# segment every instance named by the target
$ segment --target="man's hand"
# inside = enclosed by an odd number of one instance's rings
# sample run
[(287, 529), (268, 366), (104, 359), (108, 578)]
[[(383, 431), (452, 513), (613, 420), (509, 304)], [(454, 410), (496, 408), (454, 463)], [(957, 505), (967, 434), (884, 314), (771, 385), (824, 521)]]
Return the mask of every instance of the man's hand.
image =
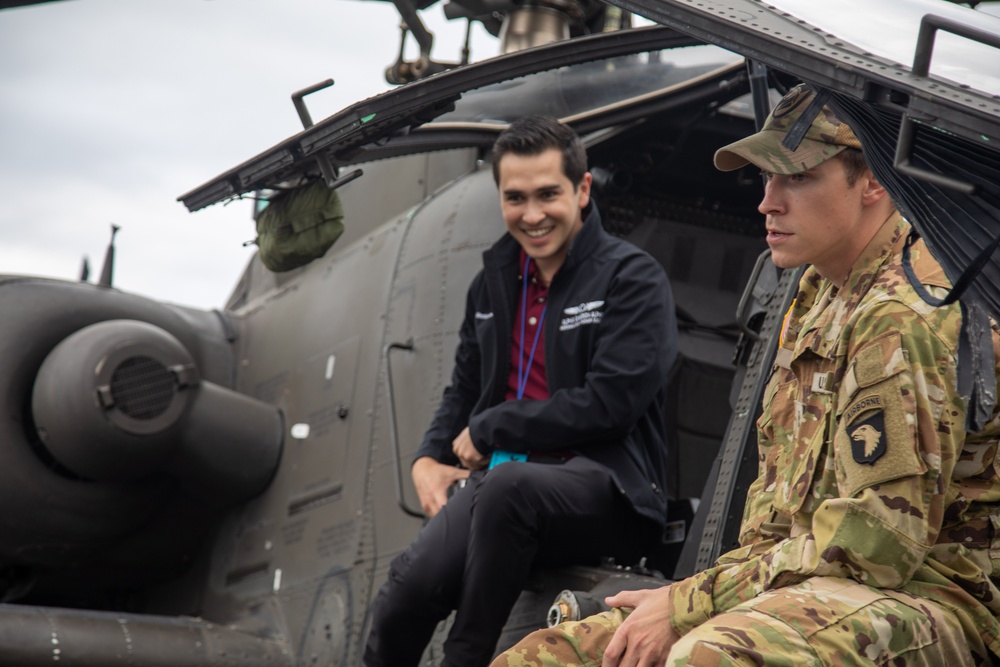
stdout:
[(463, 465), (470, 470), (477, 470), (486, 467), (489, 461), (489, 458), (480, 453), (476, 448), (471, 439), (469, 428), (467, 427), (453, 440), (453, 451)]
[(447, 502), (447, 491), (452, 484), (469, 476), (470, 472), (451, 465), (442, 464), (430, 457), (421, 457), (416, 460), (411, 469), (411, 473), (421, 506), (429, 518), (435, 516)]
[(634, 609), (615, 633), (604, 654), (602, 667), (644, 667), (664, 665), (672, 647), (679, 638), (670, 622), (669, 585), (661, 588), (630, 591), (625, 591), (605, 599), (606, 604), (613, 607), (626, 607)]

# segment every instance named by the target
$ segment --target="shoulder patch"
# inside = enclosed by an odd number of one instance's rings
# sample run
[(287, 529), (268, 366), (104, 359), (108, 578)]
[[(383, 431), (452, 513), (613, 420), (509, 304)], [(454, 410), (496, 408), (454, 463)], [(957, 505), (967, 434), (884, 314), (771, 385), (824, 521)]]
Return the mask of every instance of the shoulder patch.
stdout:
[[(873, 464), (886, 452), (887, 444), (884, 411), (880, 408), (867, 418), (847, 427), (847, 433), (851, 440), (851, 447), (854, 460), (860, 464)], [(880, 405), (879, 396), (873, 396), (868, 400), (875, 399)]]
[(854, 497), (863, 489), (905, 477), (919, 475), (926, 471), (926, 464), (920, 452), (916, 429), (917, 420), (914, 382), (903, 352), (901, 332), (891, 330), (865, 342), (856, 353), (840, 386), (839, 400), (844, 407), (838, 415), (834, 439), (838, 471), (838, 486), (847, 497)]

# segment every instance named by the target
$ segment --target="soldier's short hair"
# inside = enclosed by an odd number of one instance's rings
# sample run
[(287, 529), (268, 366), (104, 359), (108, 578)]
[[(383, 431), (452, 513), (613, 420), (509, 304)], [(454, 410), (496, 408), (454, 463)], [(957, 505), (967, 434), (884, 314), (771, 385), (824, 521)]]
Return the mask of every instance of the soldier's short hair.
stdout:
[(515, 121), (499, 136), (493, 147), (493, 174), (495, 181), (499, 186), (499, 166), (501, 158), (509, 153), (525, 156), (534, 156), (553, 148), (558, 149), (562, 155), (563, 174), (573, 183), (575, 190), (581, 182), (587, 170), (587, 161), (586, 152), (579, 136), (568, 126), (553, 118), (545, 116), (528, 116)]
[(770, 114), (759, 132), (719, 149), (715, 155), (715, 166), (721, 170), (729, 172), (751, 163), (769, 173), (788, 175), (800, 173), (813, 168), (848, 149), (862, 150), (861, 143), (847, 123), (839, 119), (828, 105), (822, 106), (802, 137), (797, 148), (791, 150), (781, 143), (815, 98), (816, 93), (804, 84), (800, 84), (789, 91)]
[(863, 153), (860, 149), (846, 148), (837, 156), (844, 166), (847, 185), (852, 188), (857, 181), (869, 168)]

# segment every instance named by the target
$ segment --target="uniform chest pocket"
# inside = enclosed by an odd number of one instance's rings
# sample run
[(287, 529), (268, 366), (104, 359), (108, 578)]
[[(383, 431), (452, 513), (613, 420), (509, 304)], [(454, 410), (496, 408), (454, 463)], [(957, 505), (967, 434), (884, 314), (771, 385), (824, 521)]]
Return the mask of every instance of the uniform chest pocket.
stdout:
[(766, 481), (765, 490), (773, 494), (773, 506), (776, 511), (790, 514), (798, 511), (810, 494), (818, 462), (821, 458), (828, 433), (833, 395), (828, 388), (831, 362), (809, 351), (790, 362), (790, 368), (777, 368), (777, 380), (772, 379), (773, 393), (762, 417), (762, 463)]

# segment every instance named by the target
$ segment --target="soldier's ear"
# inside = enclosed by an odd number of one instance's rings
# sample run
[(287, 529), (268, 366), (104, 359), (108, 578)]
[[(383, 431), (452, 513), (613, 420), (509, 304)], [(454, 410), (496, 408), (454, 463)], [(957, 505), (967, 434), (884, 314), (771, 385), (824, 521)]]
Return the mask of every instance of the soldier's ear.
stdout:
[(888, 193), (870, 170), (868, 170), (860, 177), (862, 188), (862, 201), (864, 205), (869, 206), (877, 203), (889, 195)]

